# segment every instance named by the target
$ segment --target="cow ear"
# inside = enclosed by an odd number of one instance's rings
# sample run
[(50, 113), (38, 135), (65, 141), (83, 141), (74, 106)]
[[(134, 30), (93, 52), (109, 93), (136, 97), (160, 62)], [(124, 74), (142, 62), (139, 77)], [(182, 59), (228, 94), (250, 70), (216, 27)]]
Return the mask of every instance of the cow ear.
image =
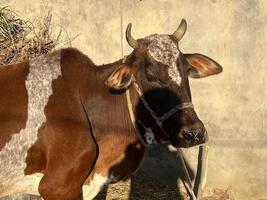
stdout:
[(131, 84), (133, 80), (133, 75), (131, 66), (130, 66), (126, 64), (122, 64), (118, 67), (117, 67), (107, 79), (105, 82), (106, 85), (111, 88), (117, 90), (127, 89)]
[(223, 70), (221, 66), (216, 62), (210, 58), (206, 56), (199, 54), (185, 54), (185, 56), (189, 64), (190, 64), (189, 75), (192, 78), (201, 78), (216, 74), (220, 73)]

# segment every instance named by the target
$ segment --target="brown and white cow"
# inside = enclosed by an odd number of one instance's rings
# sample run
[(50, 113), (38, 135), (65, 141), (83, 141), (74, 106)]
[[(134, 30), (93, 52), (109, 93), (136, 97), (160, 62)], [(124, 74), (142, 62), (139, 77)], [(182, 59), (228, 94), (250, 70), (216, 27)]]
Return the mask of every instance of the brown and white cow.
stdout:
[(142, 162), (146, 144), (168, 142), (177, 147), (188, 147), (204, 143), (207, 139), (206, 131), (202, 123), (198, 118), (192, 106), (188, 77), (199, 78), (219, 73), (223, 70), (216, 62), (209, 58), (200, 54), (184, 54), (180, 52), (178, 45), (186, 30), (186, 23), (183, 19), (177, 30), (171, 35), (163, 35), (155, 34), (136, 40), (131, 36), (131, 24), (127, 28), (126, 37), (129, 44), (134, 50), (124, 61), (120, 60), (114, 63), (101, 66), (97, 66), (86, 56), (76, 49), (66, 48), (32, 60), (0, 68), (0, 196), (17, 193), (39, 193), (46, 200), (71, 200), (78, 199), (81, 186), (85, 195), (91, 200), (105, 184), (111, 183), (128, 177), (136, 171)]

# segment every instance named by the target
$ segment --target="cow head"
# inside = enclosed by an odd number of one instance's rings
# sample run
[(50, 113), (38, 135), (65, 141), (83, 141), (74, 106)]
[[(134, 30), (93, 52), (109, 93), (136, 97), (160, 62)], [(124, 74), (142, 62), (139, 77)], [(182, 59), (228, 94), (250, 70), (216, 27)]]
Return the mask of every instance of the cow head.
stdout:
[[(177, 29), (172, 35), (162, 34), (153, 34), (141, 39), (135, 40), (131, 35), (131, 24), (128, 25), (126, 32), (126, 38), (130, 46), (135, 50), (127, 57), (126, 61), (116, 68), (106, 81), (106, 85), (116, 90), (128, 89), (133, 83), (142, 90), (143, 96), (149, 107), (156, 115), (159, 116), (169, 113), (169, 116), (160, 125), (163, 132), (167, 133), (169, 139), (175, 147), (188, 147), (200, 144), (207, 141), (207, 134), (204, 125), (198, 118), (191, 103), (191, 94), (189, 84), (188, 77), (195, 78), (200, 78), (219, 73), (222, 71), (221, 66), (213, 60), (206, 56), (199, 54), (183, 54), (179, 49), (179, 42), (185, 33), (187, 25), (184, 18)], [(136, 117), (144, 127), (153, 127), (154, 125), (142, 118), (142, 114)], [(170, 113), (168, 112), (174, 108), (174, 112)], [(156, 135), (157, 141), (162, 141)], [(181, 108), (175, 110), (176, 107)]]

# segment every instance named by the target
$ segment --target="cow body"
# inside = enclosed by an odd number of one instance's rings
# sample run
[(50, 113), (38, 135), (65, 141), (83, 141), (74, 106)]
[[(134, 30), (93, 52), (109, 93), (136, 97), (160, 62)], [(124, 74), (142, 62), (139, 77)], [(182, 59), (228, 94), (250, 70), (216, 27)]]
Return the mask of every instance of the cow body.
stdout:
[[(119, 180), (128, 176), (137, 169), (143, 159), (144, 148), (139, 144), (127, 114), (125, 98), (121, 95), (110, 95), (108, 90), (103, 83), (104, 79), (116, 65), (97, 67), (85, 56), (76, 49), (64, 49), (31, 61), (9, 66), (0, 67), (0, 82), (1, 88), (0, 93), (0, 120), (1, 145), (0, 158), (1, 162), (0, 169), (0, 175), (1, 195), (24, 192), (38, 194), (38, 185), (41, 178), (48, 181), (54, 181), (55, 177), (67, 179), (69, 175), (73, 185), (76, 179), (78, 188), (90, 174), (86, 182), (89, 186), (84, 187), (91, 193), (90, 184), (90, 180), (94, 180), (91, 186), (94, 190), (98, 183), (102, 186), (106, 182)], [(43, 190), (54, 190), (57, 183), (55, 182), (52, 188), (46, 188)], [(47, 173), (52, 178), (46, 177), (42, 175)], [(101, 184), (95, 181), (102, 178)], [(55, 174), (49, 174), (50, 168)], [(123, 121), (117, 120), (124, 116)], [(44, 181), (44, 186), (40, 185), (41, 189), (46, 186)], [(115, 103), (110, 107), (110, 101)], [(104, 68), (107, 74), (103, 73)], [(112, 122), (109, 126), (105, 125)]]
[(188, 77), (199, 78), (219, 73), (223, 70), (216, 62), (209, 58), (200, 54), (184, 54), (179, 50), (178, 43), (186, 31), (186, 23), (183, 19), (177, 30), (171, 35), (162, 35), (154, 34), (136, 41), (131, 35), (131, 25), (127, 26), (126, 37), (129, 44), (135, 50), (124, 60), (97, 67), (91, 60), (76, 49), (68, 48), (56, 51), (50, 54), (29, 61), (0, 68), (0, 196), (17, 193), (24, 193), (39, 194), (46, 200), (77, 200), (82, 188), (87, 199), (93, 199), (104, 185), (127, 178), (136, 171), (142, 162), (146, 145), (153, 143), (169, 142), (175, 147), (189, 147), (207, 142), (207, 134), (203, 124), (198, 118), (193, 108)]

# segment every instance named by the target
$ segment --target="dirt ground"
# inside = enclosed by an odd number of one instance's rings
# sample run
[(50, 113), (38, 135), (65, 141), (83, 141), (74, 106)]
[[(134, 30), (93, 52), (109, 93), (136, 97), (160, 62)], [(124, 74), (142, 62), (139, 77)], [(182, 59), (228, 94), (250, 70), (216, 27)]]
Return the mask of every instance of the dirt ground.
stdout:
[[(152, 146), (152, 147), (148, 149), (147, 154), (142, 167), (139, 170), (132, 178), (124, 182), (120, 182), (111, 185), (103, 190), (94, 200), (191, 200), (187, 193), (181, 181), (184, 177), (180, 158), (176, 152), (169, 151), (168, 147), (165, 145)], [(223, 190), (218, 188), (210, 191), (200, 200), (234, 200)], [(0, 200), (35, 200), (40, 199), (36, 196), (22, 195), (17, 196), (0, 198)], [(189, 168), (188, 170), (191, 177), (195, 176), (193, 170)]]

